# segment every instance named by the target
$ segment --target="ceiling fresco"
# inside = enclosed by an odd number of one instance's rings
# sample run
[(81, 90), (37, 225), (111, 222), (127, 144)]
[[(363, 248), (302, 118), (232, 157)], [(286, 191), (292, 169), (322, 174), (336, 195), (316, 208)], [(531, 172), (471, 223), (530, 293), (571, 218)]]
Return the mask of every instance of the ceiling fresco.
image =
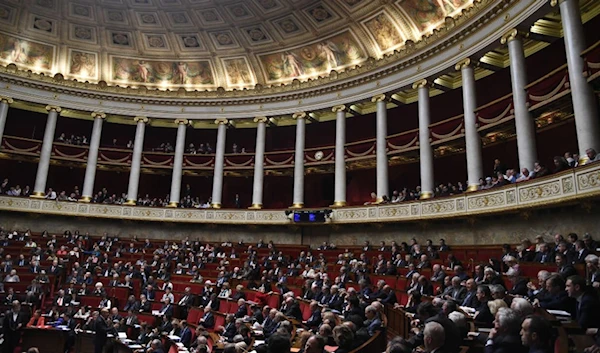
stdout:
[(446, 17), (455, 17), (472, 5), (472, 0), (409, 0), (387, 1), (356, 0), (129, 0), (1, 0), (0, 5), (0, 65), (16, 64), (19, 69), (52, 75), (60, 73), (66, 78), (92, 82), (104, 81), (110, 85), (188, 90), (251, 89), (261, 85), (278, 85), (328, 76), (332, 71), (339, 72), (361, 65), (371, 58), (379, 59), (404, 47), (407, 40), (415, 42), (444, 25)]

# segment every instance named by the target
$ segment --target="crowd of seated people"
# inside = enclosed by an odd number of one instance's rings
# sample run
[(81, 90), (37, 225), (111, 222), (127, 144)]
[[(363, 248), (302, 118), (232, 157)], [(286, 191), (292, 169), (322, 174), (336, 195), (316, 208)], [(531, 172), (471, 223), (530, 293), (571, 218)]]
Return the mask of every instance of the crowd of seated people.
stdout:
[[(574, 233), (566, 239), (556, 234), (551, 245), (538, 237), (536, 245), (524, 240), (517, 250), (507, 244), (486, 261), (471, 262), (466, 258), (457, 258), (442, 238), (436, 246), (430, 239), (423, 246), (414, 238), (408, 242), (372, 245), (367, 240), (361, 249), (335, 249), (334, 245), (325, 243), (316, 249), (284, 251), (272, 242), (251, 245), (229, 242), (214, 244), (186, 239), (161, 243), (105, 236), (98, 238), (76, 232), (57, 236), (46, 233), (33, 237), (30, 232), (0, 231), (0, 271), (5, 289), (5, 305), (20, 300), (33, 306), (33, 324), (39, 324), (39, 315), (48, 323), (63, 323), (77, 317), (82, 328), (93, 330), (98, 317), (104, 309), (115, 330), (131, 334), (129, 328), (139, 325), (135, 340), (149, 349), (165, 333), (181, 337), (182, 343), (197, 352), (209, 350), (206, 340), (214, 342), (214, 333), (232, 352), (240, 352), (249, 347), (256, 333), (267, 339), (267, 346), (296, 344), (308, 351), (329, 344), (339, 353), (349, 352), (374, 338), (386, 328), (386, 310), (402, 310), (411, 315), (415, 335), (390, 342), (405, 353), (424, 345), (428, 348), (428, 331), (440, 333), (440, 327), (428, 325), (434, 321), (446, 332), (444, 350), (457, 352), (468, 331), (465, 321), (470, 320), (478, 327), (493, 328), (484, 344), (493, 348), (490, 352), (504, 352), (507, 343), (524, 352), (526, 341), (516, 340), (536, 320), (531, 315), (536, 308), (567, 311), (583, 329), (599, 328), (600, 324), (598, 290), (600, 286), (600, 273), (596, 251), (597, 244), (588, 233), (580, 241)], [(525, 273), (531, 261), (548, 257), (551, 247), (555, 263), (538, 261), (543, 268), (532, 281)], [(16, 292), (12, 288), (22, 282), (22, 277), (31, 282), (26, 292)], [(50, 293), (46, 291), (49, 284), (56, 284)], [(52, 280), (44, 279), (46, 273), (55, 276)], [(42, 289), (35, 289), (40, 283), (46, 283)]]
[[(520, 171), (507, 167), (498, 159), (494, 159), (494, 168), (490, 176), (479, 179), (479, 190), (486, 190), (510, 184), (514, 184), (557, 173), (579, 166), (579, 155), (567, 152), (562, 156), (556, 156), (553, 160), (554, 165), (551, 171), (537, 161), (534, 164), (534, 169), (530, 171), (526, 167)], [(411, 189), (405, 187), (401, 191), (393, 190), (391, 197), (384, 196), (381, 202), (377, 200), (377, 196), (375, 192), (371, 192), (370, 199), (365, 204), (397, 203), (407, 201), (418, 200), (422, 193), (421, 186), (417, 186)], [(438, 197), (457, 195), (465, 192), (467, 184), (460, 181), (455, 184), (450, 182), (440, 184), (434, 187), (433, 196)], [(600, 156), (593, 148), (589, 148), (586, 152), (589, 163), (600, 161)]]

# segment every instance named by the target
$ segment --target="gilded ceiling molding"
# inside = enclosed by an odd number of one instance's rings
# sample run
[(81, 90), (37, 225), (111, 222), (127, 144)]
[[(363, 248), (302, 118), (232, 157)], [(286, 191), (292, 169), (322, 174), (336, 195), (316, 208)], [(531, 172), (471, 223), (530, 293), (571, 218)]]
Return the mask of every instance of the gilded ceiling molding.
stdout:
[(174, 120), (174, 123), (178, 125), (188, 125), (190, 124), (190, 120), (183, 118), (179, 118)]
[(266, 123), (268, 120), (268, 118), (263, 116), (261, 117), (256, 117), (252, 120), (256, 123)]
[(141, 122), (145, 123), (145, 124), (149, 123), (149, 119), (146, 117), (140, 116), (136, 116), (138, 117), (134, 117), (133, 119), (136, 123)]
[(230, 121), (226, 118), (217, 118), (214, 122), (215, 124), (220, 125), (226, 125), (230, 123)]

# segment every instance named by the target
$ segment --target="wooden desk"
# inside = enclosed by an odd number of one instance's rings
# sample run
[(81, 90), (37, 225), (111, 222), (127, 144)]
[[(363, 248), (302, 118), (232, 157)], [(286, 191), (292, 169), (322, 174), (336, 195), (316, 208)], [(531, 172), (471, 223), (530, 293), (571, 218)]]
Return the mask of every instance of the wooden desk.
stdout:
[[(29, 348), (36, 347), (45, 353), (64, 353), (64, 348), (66, 341), (68, 331), (59, 330), (54, 328), (35, 328), (26, 328), (23, 330), (22, 343), (22, 350), (26, 352)], [(78, 352), (86, 352), (84, 351), (78, 350)], [(92, 350), (93, 352), (93, 345)]]

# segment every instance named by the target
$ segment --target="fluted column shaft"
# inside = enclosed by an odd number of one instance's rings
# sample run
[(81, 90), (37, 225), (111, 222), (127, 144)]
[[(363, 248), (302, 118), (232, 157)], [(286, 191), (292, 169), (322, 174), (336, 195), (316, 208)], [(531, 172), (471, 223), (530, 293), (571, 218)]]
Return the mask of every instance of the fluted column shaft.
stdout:
[(600, 151), (600, 123), (597, 103), (592, 88), (583, 74), (584, 70), (584, 61), (580, 54), (586, 49), (584, 32), (580, 14), (579, 1), (575, 0), (562, 0), (559, 4), (563, 29), (570, 86), (575, 118), (579, 155), (587, 160), (586, 150), (590, 148)]
[(476, 102), (475, 81), (473, 68), (469, 58), (456, 65), (456, 70), (461, 70), (462, 78), (464, 121), (465, 138), (467, 163), (468, 191), (476, 191), (479, 187), (479, 180), (483, 176), (481, 139), (477, 130), (477, 123), (475, 111), (476, 107)]
[(127, 197), (128, 199), (126, 204), (131, 205), (135, 205), (137, 201), (137, 197), (139, 185), (143, 147), (145, 132), (145, 127), (149, 120), (145, 117), (137, 117), (134, 119), (137, 123), (132, 157), (132, 161), (129, 179)]
[(291, 208), (302, 208), (304, 205), (304, 161), (305, 135), (306, 113), (302, 112), (293, 114), (293, 118), (296, 119), (296, 134), (295, 147), (294, 170), (293, 202)]
[(378, 203), (382, 201), (384, 196), (389, 197), (389, 191), (388, 168), (387, 145), (387, 116), (386, 99), (385, 95), (380, 95), (373, 97), (372, 101), (376, 102), (376, 165), (377, 199)]
[(103, 121), (106, 117), (106, 114), (99, 112), (94, 112), (91, 114), (94, 119), (93, 127), (90, 142), (88, 155), (81, 200), (83, 202), (89, 202), (92, 198), (95, 179), (98, 155), (99, 151), (101, 134), (102, 132)]
[(525, 168), (531, 171), (537, 158), (536, 139), (534, 121), (529, 112), (527, 102), (527, 93), (526, 88), (527, 82), (526, 65), (522, 39), (515, 28), (503, 36), (501, 41), (508, 44), (510, 63), (511, 80), (513, 97), (513, 102), (517, 140), (519, 164), (520, 171)]
[(224, 173), (224, 159), (226, 139), (226, 132), (228, 121), (227, 119), (217, 119), (214, 123), (218, 124), (217, 135), (214, 176), (213, 181), (212, 198), (212, 202), (211, 206), (214, 208), (220, 208), (222, 204), (223, 175)]
[(259, 117), (254, 119), (257, 124), (256, 146), (255, 149), (254, 172), (253, 187), (252, 202), (251, 209), (258, 209), (262, 208), (264, 175), (264, 159), (266, 136), (266, 127), (267, 117)]
[(45, 108), (48, 110), (48, 116), (46, 124), (37, 172), (32, 197), (36, 197), (40, 198), (44, 197), (46, 186), (53, 143), (58, 114), (61, 110), (61, 108), (57, 106), (52, 106), (50, 105)]
[(429, 127), (431, 119), (430, 114), (430, 104), (429, 85), (426, 80), (422, 80), (413, 84), (413, 87), (418, 89), (419, 132), (420, 167), (421, 192), (420, 199), (427, 199), (433, 197), (434, 184), (433, 155), (430, 139), (430, 129)]
[(173, 166), (172, 179), (171, 183), (169, 207), (177, 207), (179, 203), (180, 199), (181, 184), (182, 178), (183, 158), (185, 146), (185, 142), (186, 130), (189, 123), (188, 119), (176, 119), (174, 123), (178, 124), (177, 131), (175, 151)]
[(334, 202), (333, 206), (341, 207), (346, 205), (346, 169), (345, 154), (346, 132), (346, 108), (343, 104), (332, 108), (333, 112), (336, 112), (336, 129), (335, 152), (335, 175), (334, 198)]
[(13, 103), (13, 99), (8, 97), (4, 97), (0, 96), (0, 145), (2, 140), (6, 122), (7, 118), (8, 108), (9, 110), (9, 104)]

